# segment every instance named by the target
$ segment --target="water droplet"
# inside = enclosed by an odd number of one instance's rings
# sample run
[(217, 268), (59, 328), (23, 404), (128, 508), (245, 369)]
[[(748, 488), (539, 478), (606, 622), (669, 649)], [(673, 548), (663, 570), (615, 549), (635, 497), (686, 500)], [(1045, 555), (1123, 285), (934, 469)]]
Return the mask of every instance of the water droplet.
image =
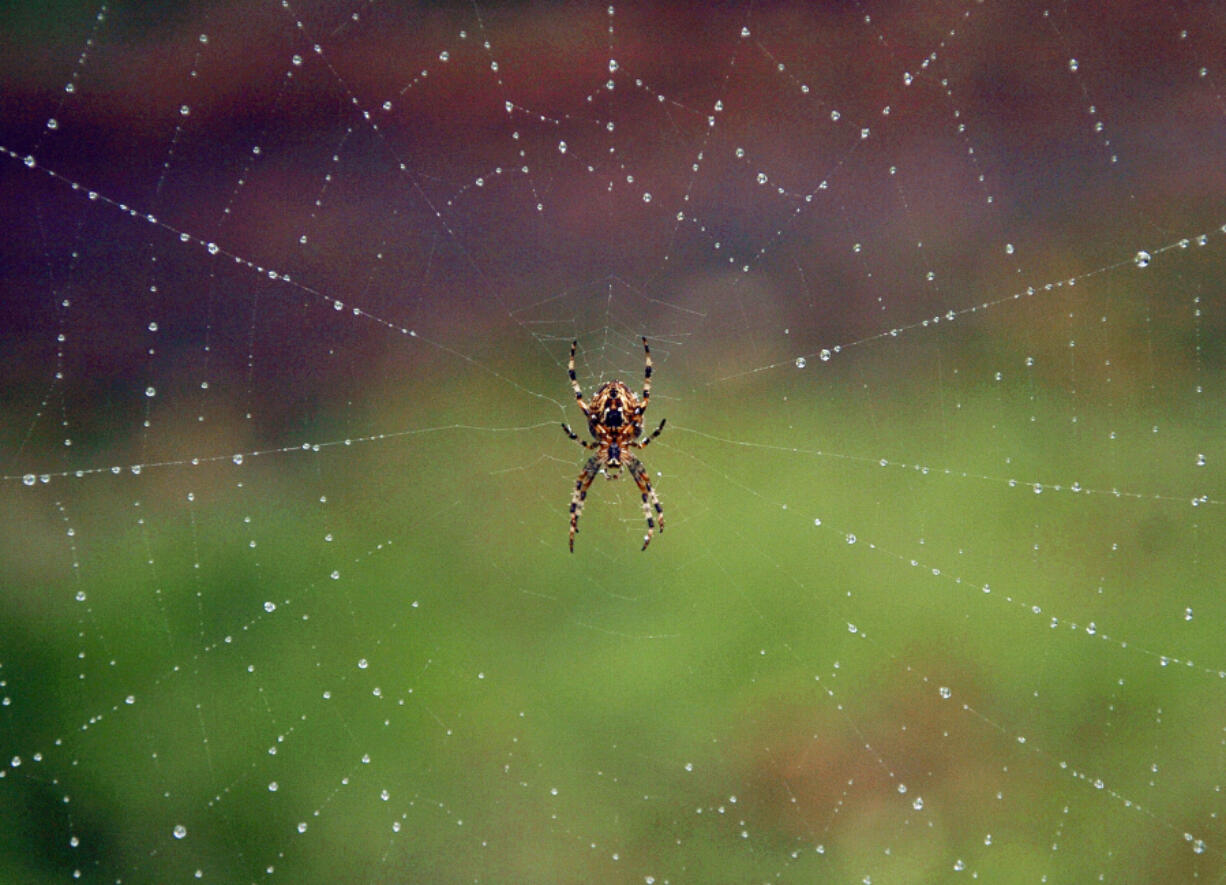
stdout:
[(806, 367), (807, 363), (806, 358), (802, 356), (795, 359), (795, 365), (798, 369), (802, 369)]
[(1068, 69), (1072, 72), (1077, 72), (1079, 67), (1079, 61), (1075, 58), (1070, 58), (1068, 64)]
[(181, 824), (176, 824), (172, 832), (175, 839), (183, 839), (187, 834), (187, 830), (185, 826)]
[(832, 354), (830, 350), (823, 348), (819, 353), (819, 357), (821, 361), (825, 362), (829, 362)]
[(1134, 259), (1135, 264), (1140, 268), (1148, 267), (1153, 257), (1146, 250), (1140, 250), (1135, 254)]

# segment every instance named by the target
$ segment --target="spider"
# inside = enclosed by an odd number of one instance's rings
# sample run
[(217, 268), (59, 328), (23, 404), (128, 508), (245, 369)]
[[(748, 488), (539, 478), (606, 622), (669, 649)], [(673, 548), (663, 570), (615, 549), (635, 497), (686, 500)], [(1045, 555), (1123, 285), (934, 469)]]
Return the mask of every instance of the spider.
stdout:
[(577, 402), (588, 422), (588, 429), (595, 442), (580, 439), (565, 422), (561, 426), (570, 438), (595, 454), (588, 459), (577, 479), (570, 503), (570, 552), (574, 551), (574, 539), (588, 490), (596, 475), (603, 470), (609, 480), (617, 479), (624, 464), (640, 489), (647, 528), (642, 550), (646, 550), (652, 538), (657, 520), (661, 532), (665, 528), (661, 504), (641, 462), (627, 450), (634, 448), (643, 448), (660, 435), (664, 427), (665, 419), (654, 432), (642, 439), (642, 419), (650, 397), (652, 365), (647, 339), (642, 337), (645, 354), (645, 375), (641, 401), (622, 381), (609, 381), (600, 386), (590, 403), (585, 403), (575, 372), (575, 357), (577, 341), (572, 341), (568, 372)]

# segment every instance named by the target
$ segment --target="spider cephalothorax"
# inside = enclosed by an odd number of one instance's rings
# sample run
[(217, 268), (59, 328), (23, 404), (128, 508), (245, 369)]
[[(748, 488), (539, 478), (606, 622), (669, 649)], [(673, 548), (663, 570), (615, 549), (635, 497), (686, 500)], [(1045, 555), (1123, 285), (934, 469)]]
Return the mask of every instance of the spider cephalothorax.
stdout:
[(575, 374), (575, 357), (577, 341), (572, 341), (568, 371), (577, 402), (588, 421), (588, 428), (594, 442), (583, 440), (565, 423), (561, 425), (569, 437), (583, 446), (596, 452), (586, 463), (576, 482), (570, 507), (570, 551), (574, 549), (574, 538), (588, 489), (597, 474), (603, 469), (608, 479), (618, 479), (622, 466), (626, 467), (640, 489), (647, 526), (647, 531), (642, 549), (646, 549), (652, 538), (657, 522), (660, 530), (664, 529), (662, 507), (641, 462), (627, 450), (645, 447), (663, 431), (664, 419), (654, 432), (642, 440), (643, 414), (647, 408), (650, 395), (652, 368), (650, 350), (644, 336), (645, 364), (644, 386), (641, 400), (622, 382), (615, 380), (603, 383), (589, 404), (585, 402)]

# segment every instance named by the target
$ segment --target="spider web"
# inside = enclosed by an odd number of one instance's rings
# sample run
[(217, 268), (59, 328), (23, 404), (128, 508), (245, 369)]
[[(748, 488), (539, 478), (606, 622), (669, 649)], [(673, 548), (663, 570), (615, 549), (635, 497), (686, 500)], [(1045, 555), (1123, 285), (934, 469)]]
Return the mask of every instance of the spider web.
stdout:
[[(1223, 277), (1226, 19), (1214, 4), (846, 4), (537, 6), (242, 2), (186, 7), (13, 5), (5, 12), (0, 161), (5, 242), (1, 459), (5, 590), (0, 632), (0, 780), (4, 865), (20, 881), (679, 881), (1222, 880), (1224, 727)], [(639, 491), (629, 479), (593, 483), (572, 557), (566, 549), (569, 494), (585, 456), (558, 425), (582, 426), (565, 371), (572, 339), (582, 387), (642, 378), (642, 335), (656, 363), (647, 427), (669, 423), (643, 456), (668, 521), (645, 554)]]

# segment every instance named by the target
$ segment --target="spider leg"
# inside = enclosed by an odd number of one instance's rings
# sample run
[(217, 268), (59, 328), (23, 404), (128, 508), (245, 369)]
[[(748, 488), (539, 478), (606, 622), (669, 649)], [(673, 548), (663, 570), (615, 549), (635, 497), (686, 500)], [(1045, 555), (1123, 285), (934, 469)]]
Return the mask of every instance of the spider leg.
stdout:
[(585, 416), (590, 419), (591, 415), (589, 407), (584, 401), (581, 389), (577, 381), (575, 369), (575, 360), (577, 340), (572, 340), (570, 355), (568, 366), (568, 375), (578, 404)]
[(649, 347), (645, 335), (642, 339), (645, 352), (645, 366), (643, 396), (643, 405), (640, 412), (646, 409), (650, 395), (653, 366)]
[(646, 447), (649, 443), (661, 434), (667, 419), (663, 419), (657, 429), (648, 436), (641, 440), (631, 443), (632, 447), (642, 448)]
[(595, 443), (581, 439), (577, 434), (572, 431), (566, 423), (562, 423), (562, 427), (568, 436), (585, 448), (592, 450), (598, 449), (600, 447)]
[[(645, 514), (647, 525), (647, 531), (642, 550), (646, 550), (652, 538), (657, 519), (660, 531), (664, 531), (664, 521), (661, 504), (658, 497), (651, 484), (646, 470), (640, 461), (632, 456), (626, 454), (624, 461), (641, 492), (643, 509)], [(655, 518), (652, 511), (654, 506)]]
[(599, 470), (600, 464), (600, 457), (594, 454), (586, 463), (576, 482), (570, 506), (570, 531), (569, 540), (570, 552), (573, 553), (574, 545), (574, 537), (578, 529), (578, 522), (588, 490)]

